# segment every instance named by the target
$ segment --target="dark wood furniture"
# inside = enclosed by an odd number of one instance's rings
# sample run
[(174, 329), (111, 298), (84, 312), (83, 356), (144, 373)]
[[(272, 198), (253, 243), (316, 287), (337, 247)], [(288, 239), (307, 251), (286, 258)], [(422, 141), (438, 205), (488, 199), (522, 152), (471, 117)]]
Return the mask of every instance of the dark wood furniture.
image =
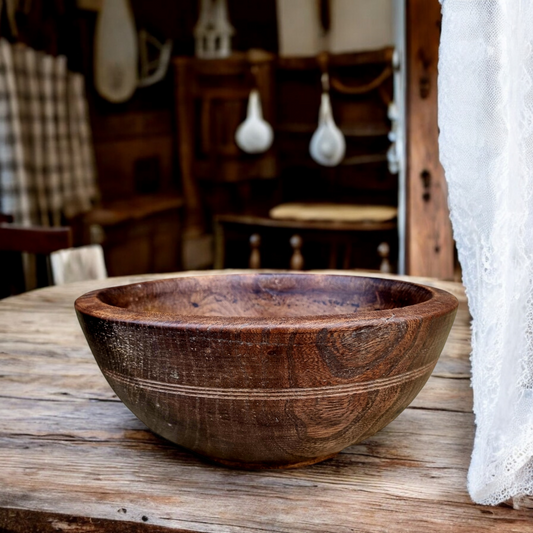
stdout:
[(410, 407), (381, 432), (358, 445), (352, 446), (329, 461), (297, 470), (252, 472), (236, 471), (207, 463), (150, 432), (116, 397), (99, 370), (84, 339), (73, 310), (73, 301), (85, 291), (166, 276), (130, 277), (47, 288), (0, 302), (0, 392), (0, 529), (12, 533), (72, 531), (147, 532), (212, 532), (224, 530), (230, 533), (265, 530), (279, 533), (345, 531), (372, 533), (379, 531), (473, 533), (529, 533), (533, 527), (532, 510), (514, 510), (508, 506), (487, 507), (473, 504), (466, 491), (466, 477), (473, 443), (474, 425), (470, 379), (470, 320), (464, 291), (459, 283), (413, 278), (407, 280), (438, 286), (457, 295), (461, 304), (447, 344), (429, 381)]
[(235, 53), (227, 59), (204, 60), (188, 57), (178, 57), (173, 60), (175, 88), (175, 105), (177, 132), (177, 151), (183, 191), (187, 210), (186, 229), (190, 235), (203, 232), (212, 213), (229, 210), (250, 211), (252, 202), (255, 197), (251, 181), (274, 178), (278, 175), (276, 156), (273, 148), (263, 154), (251, 156), (241, 151), (237, 146), (234, 139), (236, 129), (245, 117), (248, 98), (252, 88), (258, 88), (261, 98), (263, 116), (272, 125), (275, 120), (274, 87), (274, 55), (263, 51), (252, 50), (247, 53)]
[(182, 269), (182, 260), (181, 249), (182, 245), (183, 211), (184, 200), (180, 194), (153, 194), (151, 195), (137, 195), (126, 199), (113, 201), (94, 209), (83, 217), (82, 225), (86, 234), (84, 238), (85, 242), (100, 242), (104, 250), (107, 268), (109, 275), (128, 275), (151, 272), (167, 272)]
[(70, 247), (72, 244), (72, 237), (70, 227), (53, 227), (25, 226), (9, 223), (0, 223), (0, 250), (7, 252), (26, 252), (36, 254), (48, 254), (58, 250)]
[[(318, 190), (339, 195), (339, 185), (348, 186), (357, 202), (396, 203), (397, 183), (395, 177), (388, 175), (384, 156), (387, 146), (388, 122), (380, 91), (338, 99), (334, 95), (334, 112), (352, 150), (347, 167), (326, 172), (310, 163), (307, 153), (308, 142), (316, 124), (320, 87), (320, 71), (315, 58), (289, 58), (276, 61), (275, 98), (279, 103), (274, 114), (276, 125), (276, 148), (281, 179), (280, 189), (275, 187), (277, 180), (257, 180), (253, 185), (259, 192), (247, 193), (245, 183), (215, 184), (219, 193), (210, 195), (210, 202), (230, 204), (240, 197), (269, 197), (274, 202), (301, 200)], [(407, 0), (407, 76), (408, 120), (407, 225), (407, 268), (410, 273), (446, 277), (453, 275), (453, 244), (446, 206), (446, 188), (438, 161), (436, 88), (440, 11), (439, 0)], [(152, 87), (137, 91), (131, 102), (118, 106), (106, 105), (90, 92), (97, 163), (101, 180), (104, 204), (137, 192), (134, 181), (152, 186), (146, 175), (157, 175), (161, 181), (179, 183), (178, 173), (174, 172), (172, 151), (178, 146), (174, 137), (172, 120), (177, 88), (172, 89), (171, 77)], [(178, 7), (159, 0), (132, 2), (138, 19), (155, 30), (155, 34), (174, 39), (176, 52), (185, 56), (194, 54), (192, 30), (197, 19), (196, 2), (180, 2)], [(277, 43), (275, 8), (274, 0), (251, 3), (243, 0), (230, 0), (231, 21), (236, 28), (235, 48), (245, 50), (254, 47), (265, 48), (275, 55)], [(383, 60), (388, 52), (358, 54), (360, 64), (348, 66), (345, 58), (331, 58), (333, 71), (343, 69), (339, 79), (346, 85), (365, 85), (385, 70), (375, 58)], [(205, 204), (196, 184), (187, 181), (187, 176), (182, 184), (188, 204), (193, 212), (191, 226), (211, 230), (203, 217)], [(92, 67), (91, 53), (95, 16), (87, 13), (82, 16), (81, 32), (84, 43), (84, 70), (89, 80)], [(183, 160), (187, 168), (192, 167), (193, 149), (197, 143), (191, 141), (183, 147)], [(137, 155), (142, 160), (139, 179), (135, 180), (132, 169)], [(230, 104), (244, 114), (244, 100)], [(354, 111), (341, 108), (340, 99), (343, 106), (351, 102)], [(36, 18), (36, 24), (41, 27), (41, 19)], [(233, 210), (218, 214), (237, 213)]]
[[(281, 200), (285, 202), (322, 201), (363, 204), (397, 205), (398, 189), (397, 177), (388, 172), (386, 153), (390, 145), (388, 135), (391, 126), (387, 115), (388, 105), (392, 98), (392, 48), (366, 52), (301, 58), (279, 58), (276, 71), (277, 105), (276, 139), (280, 164), (280, 176), (282, 187)], [(309, 145), (312, 135), (317, 128), (318, 112), (322, 89), (321, 74), (328, 70), (330, 78), (330, 92), (334, 118), (346, 139), (346, 156), (339, 166), (331, 168), (319, 166), (309, 156)]]
[(94, 135), (94, 147), (101, 199), (93, 212), (72, 223), (75, 233), (75, 244), (101, 243), (104, 249), (107, 268), (110, 275), (124, 275), (151, 272), (174, 271), (182, 268), (181, 244), (183, 197), (179, 190), (176, 173), (174, 135), (171, 106), (172, 96), (168, 80), (139, 91), (131, 101), (119, 106), (107, 103), (90, 91), (91, 116)]
[[(279, 58), (277, 64), (277, 95), (278, 109), (276, 130), (280, 163), (281, 196), (284, 202), (329, 202), (396, 206), (398, 194), (397, 177), (389, 173), (386, 160), (386, 152), (390, 144), (387, 136), (390, 128), (386, 110), (392, 98), (392, 48), (367, 52), (332, 55), (324, 54), (308, 58)], [(395, 267), (398, 248), (396, 221), (355, 223), (326, 221), (319, 222), (276, 220), (274, 224), (266, 220), (254, 222), (263, 227), (264, 248), (268, 246), (268, 234), (274, 234), (273, 226), (278, 227), (277, 240), (282, 247), (288, 234), (299, 226), (299, 234), (303, 241), (302, 251), (308, 268), (356, 268), (379, 269), (381, 261), (377, 249), (381, 242), (386, 242)], [(320, 78), (322, 72), (329, 72), (334, 117), (346, 139), (347, 147), (346, 156), (339, 166), (332, 168), (322, 167), (314, 163), (309, 156), (309, 143), (316, 126), (321, 87)], [(237, 237), (235, 220), (226, 240)], [(242, 219), (243, 233), (251, 221)], [(234, 268), (243, 264), (229, 263)], [(272, 248), (266, 256), (272, 257)], [(275, 264), (280, 268), (287, 264)]]
[[(392, 48), (369, 52), (304, 58), (278, 58), (266, 53), (238, 54), (226, 60), (209, 61), (178, 57), (174, 61), (176, 101), (177, 145), (187, 213), (186, 232), (193, 235), (208, 231), (211, 219), (215, 224), (215, 266), (244, 267), (248, 262), (241, 245), (261, 228), (264, 248), (272, 241), (290, 250), (289, 241), (295, 229), (299, 229), (304, 248), (317, 250), (318, 262), (309, 257), (308, 268), (378, 268), (380, 261), (377, 248), (384, 240), (389, 244), (390, 256), (396, 258), (398, 247), (396, 223), (364, 224), (314, 223), (270, 220), (268, 210), (284, 201), (322, 201), (396, 205), (398, 193), (396, 177), (388, 172), (386, 157), (390, 124), (387, 115), (387, 107), (392, 97)], [(319, 167), (309, 156), (309, 142), (316, 128), (321, 89), (320, 76), (323, 71), (329, 71), (335, 119), (347, 139), (347, 156), (338, 168)], [(251, 156), (241, 153), (234, 141), (235, 130), (244, 117), (247, 96), (255, 83), (261, 92), (265, 117), (275, 128), (274, 148), (259, 156)], [(278, 262), (268, 266), (288, 267), (288, 254), (280, 254)], [(273, 246), (267, 256), (274, 257), (277, 249)]]
[[(34, 274), (37, 288), (49, 285), (52, 279), (50, 271), (49, 256), (52, 252), (71, 247), (72, 243), (72, 233), (70, 227), (28, 227), (0, 221), (0, 261), (2, 278), (0, 282), (0, 298), (23, 292), (27, 287), (26, 279), (33, 276), (28, 272), (30, 271)], [(36, 257), (34, 262), (28, 257), (24, 262), (22, 253), (31, 254)], [(3, 215), (2, 219), (9, 220), (9, 215)], [(27, 265), (25, 270), (24, 263)]]
[(261, 242), (257, 247), (261, 257), (260, 265), (264, 268), (288, 268), (294, 252), (290, 239), (295, 235), (300, 236), (302, 242), (298, 249), (302, 252), (305, 269), (328, 268), (332, 269), (339, 268), (347, 269), (360, 268), (379, 270), (384, 258), (377, 250), (382, 242), (388, 243), (389, 248), (386, 259), (394, 261), (397, 254), (397, 229), (396, 220), (381, 222), (330, 222), (283, 220), (261, 217), (237, 215), (220, 215), (215, 217), (215, 268), (242, 268), (248, 264), (250, 255), (249, 240), (252, 235), (256, 234), (260, 236)]

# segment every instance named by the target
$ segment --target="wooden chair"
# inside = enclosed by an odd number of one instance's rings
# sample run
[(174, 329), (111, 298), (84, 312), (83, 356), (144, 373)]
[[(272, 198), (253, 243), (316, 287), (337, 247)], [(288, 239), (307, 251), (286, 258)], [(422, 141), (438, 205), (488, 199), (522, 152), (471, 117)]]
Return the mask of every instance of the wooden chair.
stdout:
[[(292, 248), (292, 253), (289, 264), (290, 270), (304, 270), (305, 261), (302, 252), (303, 241), (300, 235), (296, 234), (290, 238), (290, 245)], [(260, 249), (261, 243), (261, 236), (255, 233), (250, 236), (249, 242), (250, 248), (249, 268), (254, 269), (261, 269), (261, 253)], [(390, 262), (390, 245), (386, 242), (381, 242), (377, 249), (377, 254), (381, 258), (379, 271), (383, 273), (392, 273), (392, 266)]]
[[(290, 270), (303, 270), (304, 266), (304, 259), (301, 251), (302, 243), (302, 238), (296, 234), (291, 237), (290, 242), (293, 252), (289, 264)], [(251, 235), (249, 240), (251, 253), (250, 252), (249, 265), (249, 269), (261, 269), (261, 254), (260, 250), (261, 242), (261, 236), (256, 233)]]
[[(303, 243), (302, 238), (296, 234), (290, 238), (290, 244), (292, 248), (292, 253), (289, 264), (290, 270), (304, 270), (304, 260), (301, 248)], [(261, 269), (261, 255), (260, 251), (261, 239), (260, 234), (254, 233), (249, 240), (251, 252), (249, 262), (249, 267), (252, 269)]]
[(252, 157), (239, 149), (234, 140), (236, 129), (245, 117), (247, 103), (251, 88), (257, 88), (261, 96), (263, 115), (268, 122), (274, 123), (275, 110), (274, 99), (275, 88), (274, 79), (275, 56), (267, 52), (255, 50), (247, 53), (234, 52), (229, 58), (208, 60), (186, 57), (178, 57), (174, 59), (177, 142), (177, 150), (183, 190), (187, 210), (186, 227), (188, 234), (200, 233), (205, 229), (204, 212), (205, 208), (214, 213), (232, 211), (238, 206), (249, 206), (251, 201), (251, 181), (276, 178), (278, 174), (277, 159), (273, 147), (264, 153)]
[[(51, 284), (52, 280), (49, 257), (52, 252), (71, 247), (72, 243), (72, 234), (70, 227), (28, 227), (0, 221), (0, 261), (2, 277), (0, 281), (0, 297), (5, 297), (23, 292), (27, 289), (23, 254), (35, 254), (36, 287), (42, 287)], [(3, 220), (8, 220), (9, 216), (3, 215)]]
[(386, 272), (394, 272), (394, 267), (390, 259), (396, 255), (395, 245), (397, 229), (396, 220), (348, 222), (301, 220), (280, 220), (272, 218), (235, 215), (220, 215), (215, 218), (215, 268), (242, 268), (247, 264), (252, 268), (290, 268), (295, 270), (310, 269), (351, 269), (356, 268)]
[[(245, 117), (250, 91), (255, 88), (260, 92), (263, 115), (272, 126), (275, 120), (275, 85), (274, 80), (275, 56), (268, 52), (252, 50), (246, 53), (234, 52), (229, 58), (208, 60), (189, 57), (174, 58), (177, 155), (186, 210), (184, 233), (184, 268), (195, 268), (204, 262), (204, 251), (209, 240), (205, 234), (210, 225), (212, 214), (255, 212), (259, 205), (269, 208), (268, 195), (256, 192), (275, 189), (279, 172), (275, 149), (271, 148), (264, 153), (251, 156), (240, 150), (235, 141), (236, 129)], [(207, 263), (212, 264), (211, 249), (208, 245)]]

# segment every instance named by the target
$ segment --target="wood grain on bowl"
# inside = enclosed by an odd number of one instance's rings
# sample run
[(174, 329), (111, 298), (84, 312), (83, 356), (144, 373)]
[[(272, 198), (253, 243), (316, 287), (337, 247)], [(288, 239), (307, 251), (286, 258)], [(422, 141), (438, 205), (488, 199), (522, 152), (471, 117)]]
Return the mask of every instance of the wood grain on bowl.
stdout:
[(165, 279), (90, 292), (75, 301), (81, 326), (102, 372), (123, 402), (156, 433), (198, 454), (226, 464), (251, 468), (296, 466), (320, 461), (376, 433), (406, 408), (417, 395), (434, 368), (454, 320), (458, 300), (441, 290), (394, 280), (322, 274), (254, 273)]

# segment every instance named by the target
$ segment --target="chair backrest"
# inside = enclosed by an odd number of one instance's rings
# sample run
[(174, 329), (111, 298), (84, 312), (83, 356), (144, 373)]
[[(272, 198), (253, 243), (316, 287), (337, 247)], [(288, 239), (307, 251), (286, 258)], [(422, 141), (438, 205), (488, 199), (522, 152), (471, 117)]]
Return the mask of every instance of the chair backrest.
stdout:
[(182, 56), (174, 58), (177, 142), (178, 158), (187, 213), (186, 226), (189, 231), (202, 231), (204, 227), (203, 202), (213, 213), (234, 212), (250, 204), (251, 181), (260, 178), (276, 178), (278, 174), (277, 161), (274, 148), (252, 157), (240, 150), (235, 141), (235, 133), (245, 116), (251, 89), (257, 88), (260, 94), (263, 116), (270, 124), (274, 122), (276, 88), (274, 78), (275, 56), (268, 52), (254, 50), (247, 53), (234, 53), (229, 58), (206, 60)]
[(72, 247), (72, 235), (70, 227), (51, 227), (29, 226), (23, 226), (10, 223), (0, 222), (0, 252), (23, 252), (47, 255), (57, 250)]
[[(290, 238), (290, 244), (293, 251), (290, 261), (290, 270), (303, 270), (305, 262), (302, 252), (303, 241), (301, 235), (295, 234)], [(251, 253), (249, 259), (249, 268), (253, 269), (257, 269), (261, 268), (261, 236), (257, 233), (253, 233), (249, 239)], [(393, 268), (390, 259), (390, 244), (385, 241), (380, 243), (376, 250), (381, 260), (379, 270), (382, 273), (393, 273)]]
[[(303, 270), (304, 266), (304, 258), (301, 251), (303, 243), (301, 236), (296, 234), (290, 238), (290, 242), (293, 252), (289, 264), (290, 270)], [(253, 233), (249, 239), (249, 241), (251, 252), (249, 260), (249, 268), (254, 269), (261, 269), (261, 254), (260, 250), (261, 242), (261, 236), (257, 233)]]
[[(31, 287), (27, 282), (29, 277), (28, 273), (31, 269), (23, 267), (33, 264), (34, 277), (35, 281), (34, 285), (38, 287), (49, 285), (51, 281), (49, 262), (49, 257), (52, 252), (72, 246), (72, 233), (70, 227), (56, 227), (22, 226), (10, 223), (0, 222), (0, 259), (1, 275), (0, 282), (0, 298), (20, 293)], [(35, 262), (30, 261), (27, 255), (23, 258), (22, 253), (35, 254)]]
[(79, 281), (98, 280), (107, 278), (107, 273), (102, 246), (97, 244), (56, 251), (50, 254), (50, 258), (53, 280), (56, 285)]

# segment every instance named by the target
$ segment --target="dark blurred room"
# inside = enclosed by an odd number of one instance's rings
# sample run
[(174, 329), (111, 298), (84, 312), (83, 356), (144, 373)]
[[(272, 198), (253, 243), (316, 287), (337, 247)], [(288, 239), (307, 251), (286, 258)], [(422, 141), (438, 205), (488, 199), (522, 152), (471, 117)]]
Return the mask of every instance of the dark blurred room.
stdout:
[[(2, 61), (8, 105), (5, 137), (10, 144), (1, 163), (0, 197), (3, 226), (21, 225), (41, 231), (36, 238), (47, 239), (46, 228), (68, 228), (67, 248), (94, 247), (73, 265), (73, 280), (86, 277), (89, 271), (111, 276), (214, 268), (319, 269), (358, 269), (450, 278), (454, 277), (454, 252), (445, 200), (445, 187), (438, 159), (436, 115), (436, 75), (439, 11), (433, 6), (417, 7), (390, 0), (218, 0), (166, 2), (159, 0), (30, 0), (2, 6)], [(27, 254), (14, 265), (10, 254), (10, 278), (20, 280), (4, 290), (5, 295), (46, 283), (46, 265)], [(52, 270), (73, 262), (66, 256), (52, 264)], [(89, 268), (78, 265), (86, 261), (96, 263)]]

